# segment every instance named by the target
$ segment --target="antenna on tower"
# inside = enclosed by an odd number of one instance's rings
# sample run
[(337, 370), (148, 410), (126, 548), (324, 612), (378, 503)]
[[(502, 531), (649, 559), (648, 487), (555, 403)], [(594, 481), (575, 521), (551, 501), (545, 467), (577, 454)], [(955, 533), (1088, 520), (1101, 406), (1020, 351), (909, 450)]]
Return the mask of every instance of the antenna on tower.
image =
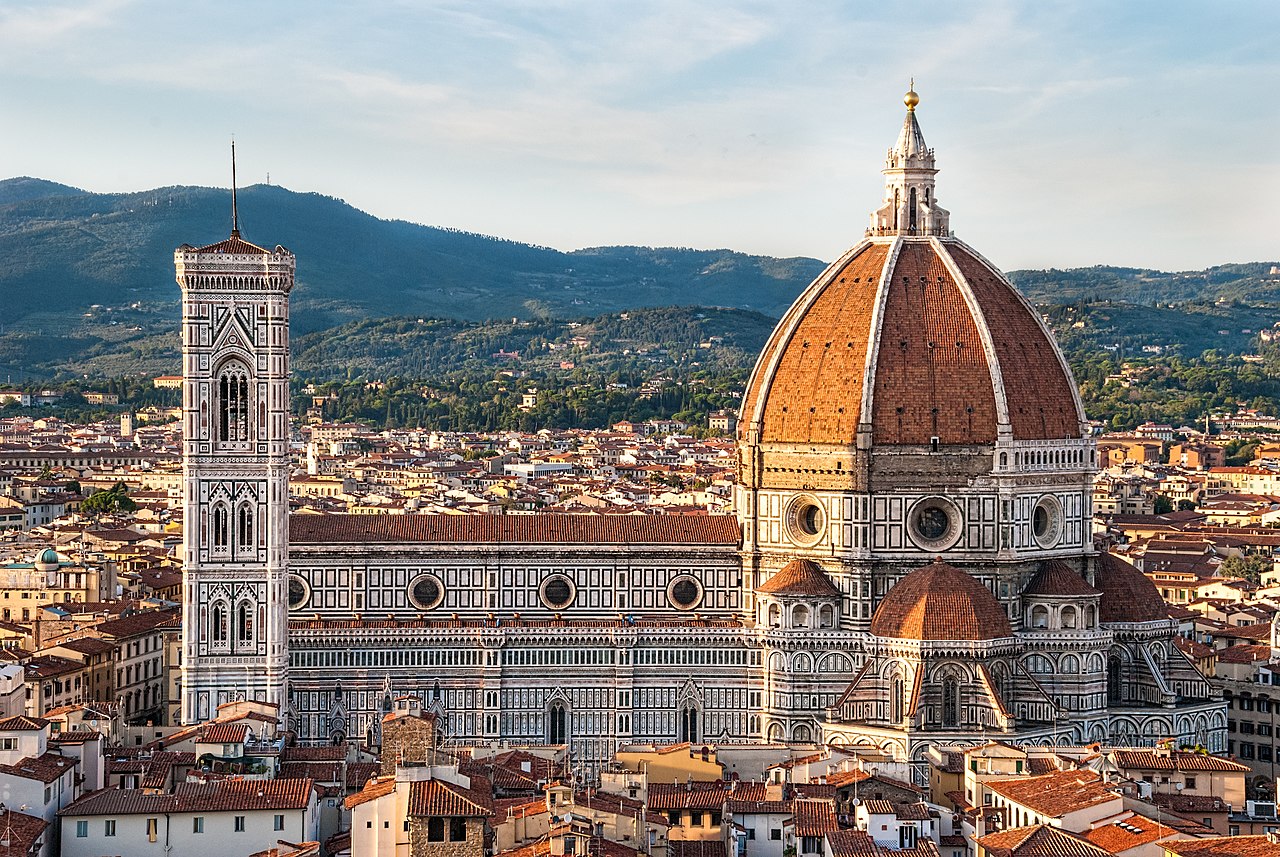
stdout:
[(235, 143), (233, 137), (231, 143), (232, 191), (232, 224), (231, 237), (240, 237), (238, 225), (237, 191), (236, 180)]

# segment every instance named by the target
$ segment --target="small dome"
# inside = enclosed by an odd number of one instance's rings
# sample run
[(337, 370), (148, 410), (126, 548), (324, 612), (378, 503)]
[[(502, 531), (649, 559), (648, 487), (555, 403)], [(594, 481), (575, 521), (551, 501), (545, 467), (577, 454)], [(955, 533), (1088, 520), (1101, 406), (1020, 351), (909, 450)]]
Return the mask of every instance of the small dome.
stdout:
[(51, 563), (56, 564), (60, 562), (59, 557), (55, 549), (50, 547), (43, 550), (39, 555), (38, 562), (45, 563)]
[(1151, 580), (1128, 562), (1110, 553), (1103, 553), (1097, 558), (1095, 582), (1102, 595), (1099, 605), (1099, 620), (1103, 623), (1134, 623), (1165, 620), (1169, 619), (1168, 606)]
[(1023, 594), (1027, 596), (1041, 596), (1067, 598), (1096, 597), (1101, 593), (1089, 584), (1076, 570), (1061, 560), (1053, 560), (1044, 564), (1041, 569), (1026, 587)]
[(1013, 633), (1008, 617), (1000, 603), (988, 589), (969, 574), (940, 560), (910, 573), (892, 588), (873, 615), (870, 630), (874, 636), (927, 641), (976, 641), (1012, 637)]
[(840, 597), (841, 593), (816, 562), (805, 559), (794, 559), (755, 590), (759, 593), (780, 595), (830, 597)]

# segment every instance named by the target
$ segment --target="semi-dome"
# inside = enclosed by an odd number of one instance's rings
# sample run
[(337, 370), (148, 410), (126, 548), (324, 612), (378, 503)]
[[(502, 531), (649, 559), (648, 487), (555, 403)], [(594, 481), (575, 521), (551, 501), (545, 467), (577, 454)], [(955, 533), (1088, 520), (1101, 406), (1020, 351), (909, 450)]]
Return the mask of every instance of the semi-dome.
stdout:
[(887, 160), (885, 204), (874, 214), (866, 238), (829, 267), (802, 293), (776, 328), (756, 364), (740, 414), (742, 439), (756, 444), (852, 445), (989, 445), (999, 440), (1030, 441), (1080, 438), (1088, 431), (1069, 367), (1037, 311), (986, 258), (949, 234), (949, 212), (938, 207), (934, 191), (934, 159), (915, 120), (915, 107), (909, 98), (907, 120)]
[(925, 641), (982, 641), (1014, 636), (1008, 617), (1000, 603), (986, 587), (966, 572), (942, 561), (936, 561), (909, 574), (891, 588), (872, 618), (870, 630), (874, 636)]
[(758, 593), (775, 595), (825, 597), (840, 597), (840, 591), (817, 563), (807, 559), (796, 559), (791, 561), (756, 589)]
[(1123, 559), (1109, 553), (1101, 553), (1097, 559), (1095, 573), (1095, 585), (1103, 593), (1099, 605), (1099, 620), (1104, 623), (1136, 623), (1165, 620), (1169, 618), (1168, 605), (1160, 595), (1154, 583), (1135, 567)]

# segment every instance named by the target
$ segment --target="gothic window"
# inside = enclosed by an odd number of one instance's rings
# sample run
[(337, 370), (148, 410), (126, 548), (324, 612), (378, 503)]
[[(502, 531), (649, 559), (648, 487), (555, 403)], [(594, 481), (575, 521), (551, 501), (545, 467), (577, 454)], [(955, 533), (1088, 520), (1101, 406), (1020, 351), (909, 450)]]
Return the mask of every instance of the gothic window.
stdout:
[(226, 644), (229, 638), (229, 618), (227, 605), (220, 601), (214, 603), (211, 612), (211, 638), (213, 643), (219, 645)]
[(237, 548), (243, 551), (249, 551), (254, 547), (253, 514), (248, 503), (240, 506), (238, 515)]
[(1107, 697), (1109, 705), (1116, 705), (1122, 702), (1122, 688), (1121, 684), (1122, 672), (1122, 664), (1119, 656), (1113, 656), (1108, 659), (1107, 676)]
[(917, 228), (917, 188), (911, 187), (909, 194), (909, 231), (914, 234)]
[(563, 705), (557, 704), (551, 707), (548, 712), (548, 722), (547, 735), (549, 744), (568, 744), (567, 712)]
[(237, 614), (237, 639), (239, 643), (246, 644), (251, 643), (253, 639), (253, 606), (248, 600), (244, 600), (239, 603)]
[(959, 724), (959, 683), (954, 677), (948, 677), (943, 681), (942, 696), (942, 724), (944, 728), (957, 728)]
[(237, 361), (231, 361), (225, 365), (219, 374), (217, 385), (217, 442), (241, 442), (249, 440), (249, 384), (247, 367)]
[(213, 544), (215, 548), (227, 548), (229, 544), (229, 511), (225, 505), (219, 504), (213, 508)]
[(679, 741), (695, 743), (701, 740), (699, 726), (699, 713), (696, 707), (691, 705), (681, 708), (679, 722)]
[(890, 720), (895, 723), (899, 722), (903, 719), (905, 688), (905, 683), (901, 677), (895, 677), (892, 682)]

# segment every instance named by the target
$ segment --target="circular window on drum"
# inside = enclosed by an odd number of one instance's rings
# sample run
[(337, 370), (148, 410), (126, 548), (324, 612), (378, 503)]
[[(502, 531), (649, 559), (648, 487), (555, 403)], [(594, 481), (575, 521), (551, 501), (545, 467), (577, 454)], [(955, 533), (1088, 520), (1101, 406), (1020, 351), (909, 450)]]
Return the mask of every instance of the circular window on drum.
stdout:
[(539, 597), (544, 606), (553, 610), (562, 610), (572, 605), (576, 595), (576, 587), (573, 582), (568, 576), (561, 574), (555, 574), (544, 580), (539, 589)]
[(289, 574), (287, 580), (287, 596), (289, 609), (299, 609), (305, 606), (309, 600), (311, 593), (310, 588), (304, 578), (296, 574)]
[(1032, 517), (1032, 533), (1036, 543), (1042, 548), (1050, 548), (1056, 545), (1061, 537), (1062, 527), (1062, 507), (1057, 498), (1047, 494), (1039, 500), (1033, 510)]
[(819, 542), (824, 534), (826, 526), (826, 516), (823, 508), (817, 499), (810, 495), (801, 495), (792, 499), (788, 505), (785, 520), (787, 530), (793, 541), (801, 545), (810, 546)]
[(667, 589), (668, 602), (674, 607), (680, 610), (691, 610), (699, 606), (703, 598), (704, 590), (700, 581), (692, 575), (684, 574), (678, 576), (672, 580)]
[(444, 601), (445, 589), (439, 578), (432, 574), (423, 574), (414, 578), (409, 585), (408, 592), (410, 602), (420, 610), (431, 610), (437, 607)]
[(912, 541), (920, 548), (933, 551), (949, 549), (958, 541), (962, 530), (962, 521), (959, 509), (950, 501), (941, 497), (929, 497), (921, 500), (911, 507), (908, 517), (908, 531)]

